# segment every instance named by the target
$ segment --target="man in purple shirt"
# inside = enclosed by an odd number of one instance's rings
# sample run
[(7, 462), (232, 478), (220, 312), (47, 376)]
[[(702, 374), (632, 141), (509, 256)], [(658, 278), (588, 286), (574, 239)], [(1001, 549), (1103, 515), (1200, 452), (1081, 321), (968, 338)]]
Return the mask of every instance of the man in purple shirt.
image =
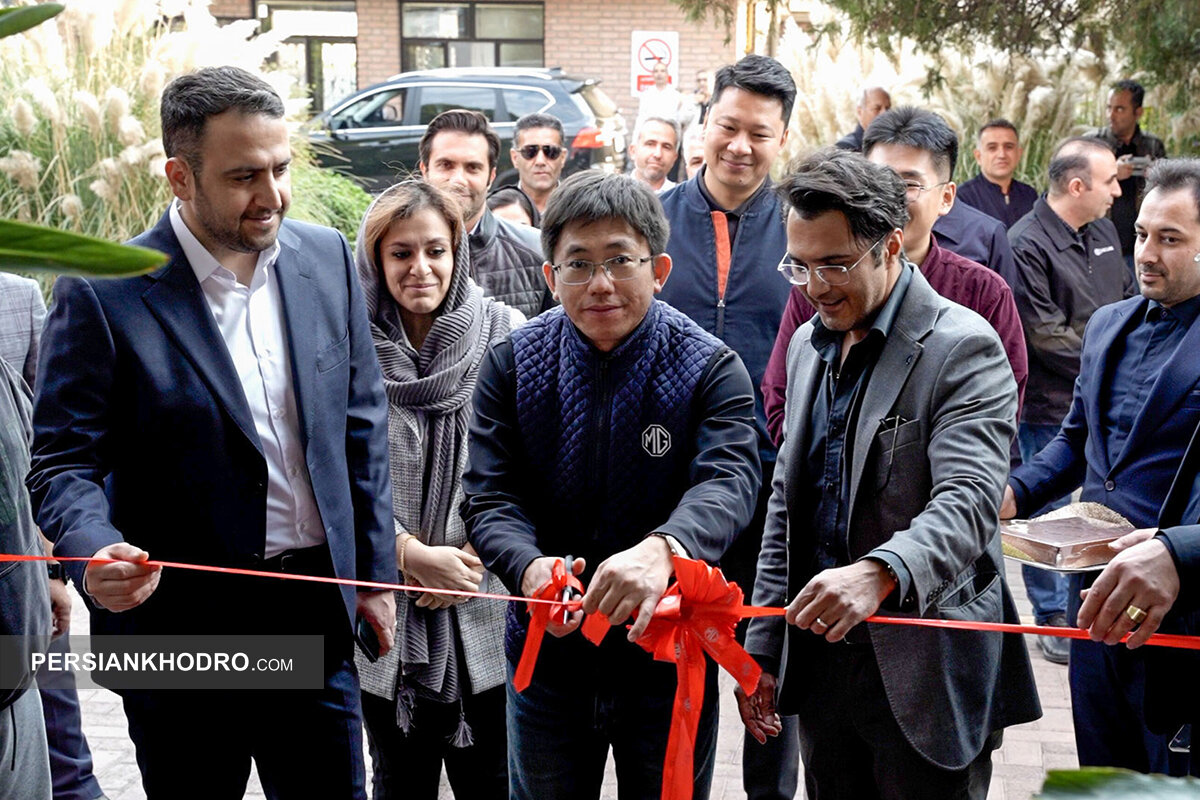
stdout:
[[(955, 184), (950, 180), (957, 155), (957, 138), (944, 120), (930, 112), (903, 106), (880, 115), (867, 131), (862, 149), (869, 160), (892, 167), (906, 183), (910, 220), (904, 230), (904, 253), (940, 295), (980, 313), (1000, 335), (1018, 386), (1018, 396), (1022, 398), (1027, 375), (1027, 356), (1023, 331), (1011, 289), (997, 273), (940, 247), (932, 233), (933, 222), (948, 211), (955, 201)], [(793, 332), (815, 313), (800, 291), (792, 290), (762, 384), (768, 429), (777, 444), (781, 439), (786, 391), (786, 354)]]

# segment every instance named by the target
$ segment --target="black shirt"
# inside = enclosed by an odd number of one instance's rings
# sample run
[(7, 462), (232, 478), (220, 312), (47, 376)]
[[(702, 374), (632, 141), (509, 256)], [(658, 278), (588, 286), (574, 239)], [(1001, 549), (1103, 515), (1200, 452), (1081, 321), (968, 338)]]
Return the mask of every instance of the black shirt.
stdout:
[[(1200, 295), (1182, 302), (1169, 309), (1152, 300), (1148, 302), (1145, 313), (1135, 318), (1137, 322), (1125, 336), (1118, 337), (1113, 345), (1115, 361), (1106, 405), (1101, 409), (1110, 464), (1116, 464), (1135, 421), (1142, 415), (1146, 399), (1168, 360), (1172, 357), (1200, 313)], [(1180, 460), (1187, 442), (1165, 443), (1161, 446), (1177, 447)]]
[(1004, 193), (999, 186), (980, 174), (960, 185), (957, 192), (958, 199), (1000, 221), (1007, 231), (1017, 221), (1031, 210), (1038, 196), (1036, 189), (1029, 185), (1015, 180), (1011, 182), (1008, 194)]
[[(812, 515), (807, 522), (815, 543), (811, 574), (850, 563), (848, 551), (849, 497), (850, 490), (848, 453), (852, 453), (862, 398), (874, 367), (890, 332), (912, 279), (913, 267), (906, 262), (890, 295), (876, 315), (865, 338), (851, 347), (843, 362), (841, 356), (845, 332), (828, 330), (815, 316), (811, 343), (823, 362), (823, 373), (811, 402), (810, 421), (811, 434), (804, 462), (799, 469), (800, 486), (807, 496), (800, 507), (812, 509)], [(906, 593), (910, 579), (902, 561), (887, 562), (900, 579), (900, 597)]]

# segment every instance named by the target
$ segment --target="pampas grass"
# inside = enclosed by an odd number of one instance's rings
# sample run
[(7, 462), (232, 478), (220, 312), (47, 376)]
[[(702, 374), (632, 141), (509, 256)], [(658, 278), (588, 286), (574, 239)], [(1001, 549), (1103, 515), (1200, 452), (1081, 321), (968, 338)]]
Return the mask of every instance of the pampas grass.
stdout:
[[(58, 17), (19, 35), (0, 40), (0, 215), (123, 242), (154, 224), (172, 197), (165, 178), (158, 109), (162, 89), (170, 79), (201, 66), (233, 63), (262, 75), (284, 96), (289, 112), (302, 115), (307, 106), (290, 77), (263, 68), (266, 59), (277, 51), (280, 41), (276, 34), (259, 35), (256, 19), (219, 27), (205, 0), (64, 0), (68, 8)], [(295, 194), (291, 216), (331, 224), (352, 237), (370, 197), (338, 175), (311, 177), (317, 171), (305, 142), (298, 140), (292, 169), (296, 184), (321, 186), (321, 193), (307, 199)], [(332, 211), (323, 207), (326, 197), (337, 197)]]

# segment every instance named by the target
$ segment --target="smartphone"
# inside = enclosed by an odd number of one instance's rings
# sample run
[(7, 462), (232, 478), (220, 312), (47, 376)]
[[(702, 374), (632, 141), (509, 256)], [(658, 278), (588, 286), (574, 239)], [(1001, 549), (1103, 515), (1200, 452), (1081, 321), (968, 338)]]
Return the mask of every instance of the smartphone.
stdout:
[(380, 658), (380, 643), (377, 634), (365, 617), (359, 616), (356, 625), (355, 638), (362, 651), (369, 661), (373, 663)]

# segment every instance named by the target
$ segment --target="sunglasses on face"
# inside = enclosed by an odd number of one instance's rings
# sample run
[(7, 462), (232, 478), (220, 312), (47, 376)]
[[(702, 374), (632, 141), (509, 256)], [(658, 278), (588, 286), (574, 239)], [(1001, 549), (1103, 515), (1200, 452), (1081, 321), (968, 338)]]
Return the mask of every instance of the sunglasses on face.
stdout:
[(518, 149), (518, 152), (527, 160), (532, 160), (536, 158), (539, 150), (550, 160), (556, 160), (564, 150), (560, 145), (547, 144), (539, 145), (533, 144), (529, 144)]

